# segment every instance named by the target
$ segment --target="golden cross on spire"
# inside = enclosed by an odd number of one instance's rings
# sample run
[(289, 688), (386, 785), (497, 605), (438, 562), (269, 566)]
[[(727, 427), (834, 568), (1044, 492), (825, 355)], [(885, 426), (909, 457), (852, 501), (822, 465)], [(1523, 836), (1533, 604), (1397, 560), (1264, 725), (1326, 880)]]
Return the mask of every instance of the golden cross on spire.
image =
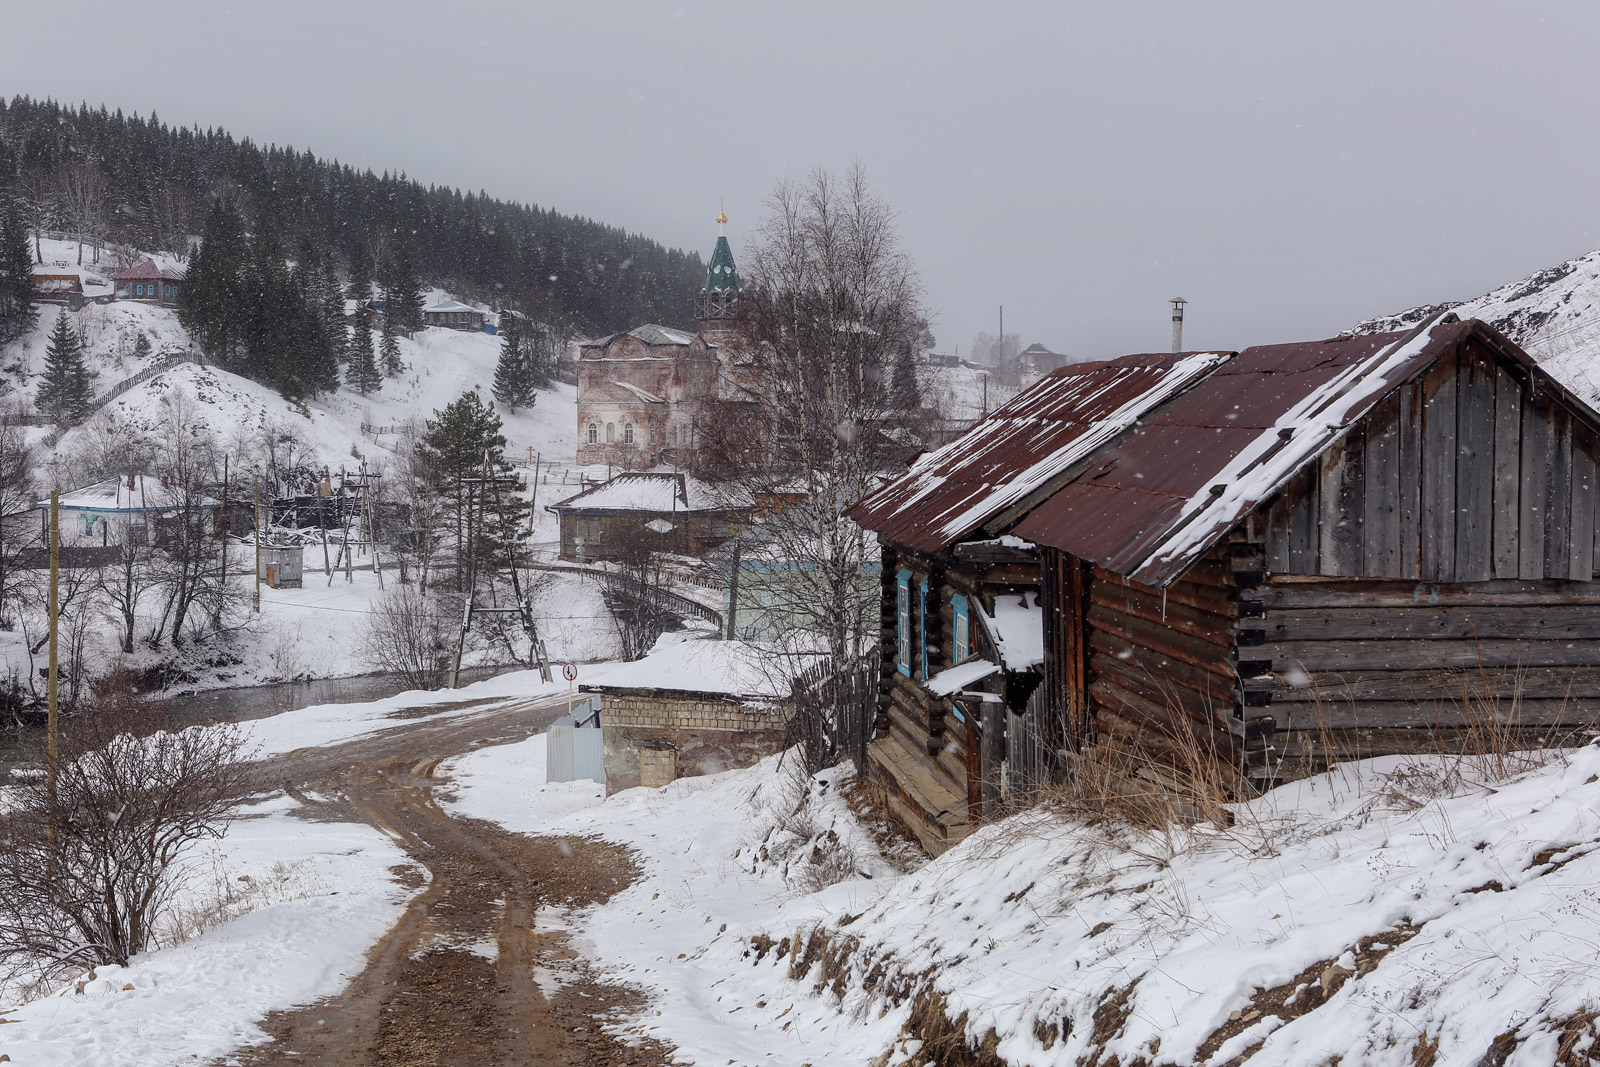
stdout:
[(719, 213), (716, 220), (719, 225), (724, 225), (728, 222), (725, 212), (725, 197), (719, 196)]

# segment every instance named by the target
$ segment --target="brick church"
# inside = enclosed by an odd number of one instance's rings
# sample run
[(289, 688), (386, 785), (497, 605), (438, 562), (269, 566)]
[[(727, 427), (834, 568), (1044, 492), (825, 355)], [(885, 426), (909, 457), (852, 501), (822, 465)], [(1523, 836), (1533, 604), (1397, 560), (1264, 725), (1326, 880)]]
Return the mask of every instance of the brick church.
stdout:
[(578, 366), (578, 464), (609, 464), (624, 469), (646, 469), (667, 463), (693, 467), (695, 448), (716, 401), (737, 399), (753, 378), (747, 352), (735, 324), (740, 283), (725, 231), (726, 216), (718, 213), (719, 234), (697, 306), (698, 332), (691, 333), (650, 323), (581, 345)]

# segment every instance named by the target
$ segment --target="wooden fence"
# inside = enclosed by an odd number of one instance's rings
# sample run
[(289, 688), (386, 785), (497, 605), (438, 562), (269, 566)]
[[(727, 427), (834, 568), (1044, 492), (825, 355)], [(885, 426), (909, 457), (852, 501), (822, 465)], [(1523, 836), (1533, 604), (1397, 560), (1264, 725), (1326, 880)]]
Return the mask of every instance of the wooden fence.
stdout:
[(872, 735), (877, 702), (879, 658), (874, 652), (852, 669), (835, 673), (832, 664), (821, 664), (802, 673), (794, 682), (792, 701), (794, 710), (788, 725), (788, 744), (803, 744), (808, 766), (813, 770), (828, 767), (842, 758), (851, 758), (860, 774), (867, 768), (867, 747)]

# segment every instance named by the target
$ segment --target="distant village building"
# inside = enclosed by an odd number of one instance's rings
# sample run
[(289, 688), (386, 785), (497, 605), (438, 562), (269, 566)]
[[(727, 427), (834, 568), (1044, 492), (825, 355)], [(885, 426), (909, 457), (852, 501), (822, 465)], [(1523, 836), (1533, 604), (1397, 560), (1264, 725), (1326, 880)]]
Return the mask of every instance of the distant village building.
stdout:
[[(163, 478), (158, 480), (140, 475), (127, 475), (59, 494), (59, 522), (60, 540), (63, 545), (142, 546), (160, 542), (164, 536), (162, 527), (174, 521), (175, 514), (186, 502)], [(190, 505), (203, 515), (212, 519), (219, 514), (220, 502), (207, 497)], [(47, 529), (50, 502), (47, 498), (36, 503)]]
[[(578, 367), (578, 463), (607, 464), (639, 471), (665, 463), (691, 464), (705, 424), (717, 403), (741, 399), (754, 384), (754, 367), (736, 324), (740, 282), (727, 237), (720, 232), (697, 305), (698, 329), (695, 333), (650, 324), (581, 345)], [(727, 222), (724, 214), (718, 214), (719, 227)]]
[(446, 300), (423, 308), (424, 325), (470, 332), (483, 332), (488, 321), (488, 313), (455, 300)]
[(173, 264), (160, 265), (153, 259), (147, 259), (138, 265), (114, 275), (112, 280), (117, 298), (169, 306), (177, 306), (186, 274), (181, 267)]
[(582, 563), (615, 558), (643, 548), (696, 557), (748, 528), (756, 509), (750, 501), (731, 498), (728, 493), (679, 471), (627, 472), (547, 508), (560, 517), (560, 559)]
[(1080, 360), (1062, 353), (1054, 352), (1042, 344), (1035, 342), (1016, 356), (1018, 375), (1023, 379), (1033, 379)]

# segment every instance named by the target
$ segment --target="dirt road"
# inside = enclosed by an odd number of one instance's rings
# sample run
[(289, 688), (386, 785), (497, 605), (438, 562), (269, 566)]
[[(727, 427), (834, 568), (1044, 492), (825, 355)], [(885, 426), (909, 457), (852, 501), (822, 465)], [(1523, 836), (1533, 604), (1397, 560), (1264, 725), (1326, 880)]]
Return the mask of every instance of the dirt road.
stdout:
[[(306, 818), (366, 821), (391, 836), (429, 873), (428, 882), (393, 929), (372, 949), (366, 967), (339, 996), (301, 1009), (274, 1013), (261, 1025), (275, 1040), (222, 1060), (252, 1067), (283, 1064), (376, 1067), (485, 1067), (489, 1065), (658, 1065), (670, 1063), (670, 1049), (648, 1040), (621, 1041), (603, 1032), (603, 1023), (642, 1006), (638, 993), (598, 981), (570, 948), (564, 932), (540, 929), (539, 909), (601, 902), (630, 882), (636, 872), (626, 850), (593, 839), (517, 837), (487, 823), (450, 816), (437, 804), (435, 770), (441, 759), (490, 744), (524, 739), (554, 721), (565, 705), (546, 701), (524, 703), (486, 702), (471, 714), (438, 723), (428, 716), (402, 721), (383, 734), (339, 746), (291, 753), (265, 764), (266, 774), (302, 799)], [(416, 868), (402, 867), (395, 874), (421, 883)]]

